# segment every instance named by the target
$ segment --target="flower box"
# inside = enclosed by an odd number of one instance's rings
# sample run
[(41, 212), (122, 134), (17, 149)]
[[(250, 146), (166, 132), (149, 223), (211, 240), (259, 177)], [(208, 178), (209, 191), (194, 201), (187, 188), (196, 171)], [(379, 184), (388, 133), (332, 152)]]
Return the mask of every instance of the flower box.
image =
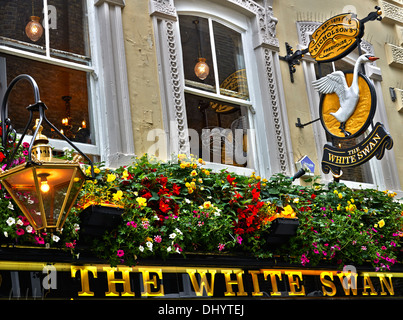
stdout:
[(122, 220), (121, 216), (124, 211), (124, 209), (115, 206), (95, 205), (91, 205), (84, 209), (80, 214), (81, 225), (80, 230), (80, 235), (101, 236), (107, 231), (117, 227)]
[(289, 238), (296, 235), (296, 232), (299, 225), (299, 220), (296, 218), (277, 218), (271, 222), (273, 223), (270, 228), (269, 233), (267, 240), (268, 244), (281, 244), (287, 242)]

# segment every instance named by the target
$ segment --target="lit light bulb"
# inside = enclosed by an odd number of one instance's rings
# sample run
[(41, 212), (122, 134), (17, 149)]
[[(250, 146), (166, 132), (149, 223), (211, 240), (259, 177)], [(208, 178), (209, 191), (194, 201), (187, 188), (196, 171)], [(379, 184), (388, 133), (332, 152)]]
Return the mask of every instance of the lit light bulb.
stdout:
[(198, 58), (199, 62), (195, 65), (194, 71), (197, 77), (201, 80), (202, 80), (206, 79), (209, 74), (209, 67), (207, 63), (205, 58)]
[(48, 181), (43, 181), (41, 182), (41, 186), (40, 188), (43, 193), (47, 193), (50, 189), (50, 187), (47, 182)]
[(25, 31), (25, 32), (29, 39), (30, 39), (34, 42), (35, 42), (40, 39), (43, 33), (43, 28), (40, 22), (40, 17), (35, 16), (31, 16), (30, 19), (31, 19), (26, 26)]
[(41, 180), (40, 181), (41, 183), (40, 188), (41, 192), (45, 193), (49, 192), (50, 188), (49, 183), (48, 185), (47, 177), (50, 175), (46, 173), (40, 173), (42, 174), (38, 174), (38, 176)]

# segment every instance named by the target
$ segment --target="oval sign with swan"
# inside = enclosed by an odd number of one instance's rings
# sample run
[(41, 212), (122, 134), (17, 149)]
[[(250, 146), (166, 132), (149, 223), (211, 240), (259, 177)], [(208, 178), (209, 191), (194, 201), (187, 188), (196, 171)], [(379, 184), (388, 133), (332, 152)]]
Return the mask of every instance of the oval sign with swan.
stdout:
[[(366, 76), (358, 72), (354, 78), (354, 71), (343, 72), (339, 72), (344, 75), (347, 86), (353, 90), (354, 85), (359, 88), (358, 102), (357, 100), (354, 110), (351, 111), (351, 115), (344, 116), (343, 113), (346, 113), (344, 105), (349, 104), (344, 101), (340, 102), (340, 93), (339, 95), (335, 92), (322, 95), (320, 103), (320, 117), (323, 127), (332, 136), (340, 139), (350, 139), (358, 136), (365, 132), (365, 131), (371, 123), (376, 110), (376, 94), (374, 86)], [(349, 93), (345, 93), (346, 101), (351, 97)], [(342, 119), (343, 117), (348, 119)]]
[(312, 35), (312, 39), (309, 44), (308, 49), (311, 56), (318, 62), (329, 62), (337, 60), (348, 54), (357, 47), (357, 39), (361, 38), (363, 34), (363, 28), (360, 28), (360, 21), (357, 19), (355, 14), (348, 13), (346, 14), (340, 14), (329, 19), (319, 26)]

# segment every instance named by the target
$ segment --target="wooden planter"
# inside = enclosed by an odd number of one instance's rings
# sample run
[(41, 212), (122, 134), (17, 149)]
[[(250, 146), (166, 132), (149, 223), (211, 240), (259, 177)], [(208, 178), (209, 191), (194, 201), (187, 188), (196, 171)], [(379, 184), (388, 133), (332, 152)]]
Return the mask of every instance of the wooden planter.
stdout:
[(288, 242), (289, 238), (296, 235), (296, 232), (299, 225), (299, 220), (292, 218), (276, 218), (272, 223), (270, 228), (270, 232), (267, 238), (267, 244), (282, 244)]
[(116, 207), (96, 205), (92, 205), (84, 209), (80, 214), (80, 218), (81, 222), (80, 229), (80, 235), (98, 236), (102, 236), (105, 232), (111, 230), (119, 225), (122, 220), (121, 216), (124, 211), (122, 208)]

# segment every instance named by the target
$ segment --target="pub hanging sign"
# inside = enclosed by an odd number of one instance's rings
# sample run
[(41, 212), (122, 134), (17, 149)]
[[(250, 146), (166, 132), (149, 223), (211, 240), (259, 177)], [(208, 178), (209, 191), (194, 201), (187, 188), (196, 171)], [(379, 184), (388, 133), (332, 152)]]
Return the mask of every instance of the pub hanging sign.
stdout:
[[(390, 150), (393, 146), (393, 139), (381, 123), (373, 124), (373, 120), (376, 109), (377, 100), (376, 93), (373, 83), (361, 72), (363, 64), (375, 62), (378, 58), (368, 54), (361, 54), (356, 61), (353, 71), (335, 71), (312, 82), (313, 87), (321, 94), (319, 110), (321, 123), (327, 133), (332, 139), (334, 145), (328, 144), (324, 146), (322, 162), (322, 172), (327, 173), (331, 172), (336, 179), (342, 175), (342, 168), (358, 166), (368, 161), (375, 156), (378, 160), (382, 159), (386, 149)], [(346, 56), (358, 46), (364, 33), (364, 25), (367, 21), (376, 20), (381, 20), (381, 12), (379, 7), (374, 7), (378, 10), (370, 13), (366, 18), (360, 20), (352, 13), (338, 15), (329, 19), (319, 26), (313, 34), (308, 50), (313, 58), (319, 63), (336, 61)], [(358, 144), (351, 146), (351, 142), (356, 143), (354, 139), (364, 134), (371, 124), (373, 130)], [(341, 144), (348, 140), (349, 148), (343, 148)]]

